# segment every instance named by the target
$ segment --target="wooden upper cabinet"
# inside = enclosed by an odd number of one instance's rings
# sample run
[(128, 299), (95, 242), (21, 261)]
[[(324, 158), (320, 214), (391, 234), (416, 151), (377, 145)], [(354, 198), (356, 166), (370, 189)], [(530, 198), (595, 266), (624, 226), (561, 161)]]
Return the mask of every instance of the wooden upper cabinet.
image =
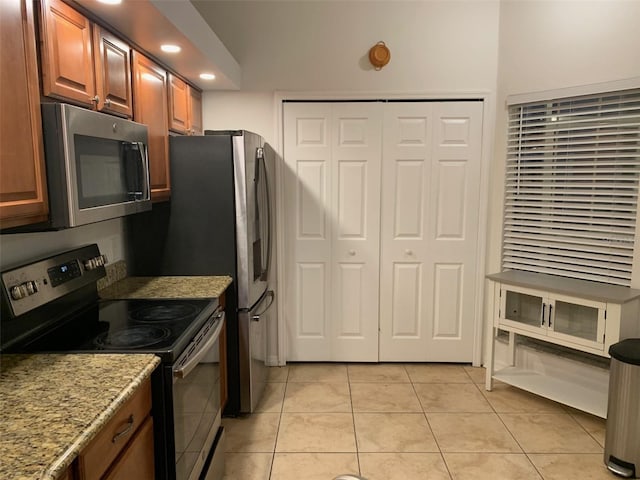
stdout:
[(174, 75), (169, 74), (169, 128), (179, 133), (188, 133), (189, 124), (188, 115), (189, 88), (187, 83)]
[(189, 91), (190, 92), (189, 99), (189, 107), (191, 134), (194, 135), (203, 135), (202, 107), (202, 93), (194, 88), (190, 88)]
[(202, 135), (202, 93), (173, 74), (169, 74), (169, 128), (174, 132), (191, 135)]
[(131, 71), (131, 50), (130, 46), (106, 30), (97, 25), (93, 25), (93, 46), (94, 50), (96, 91), (99, 98), (97, 108), (101, 111), (120, 114), (130, 118), (133, 114), (131, 89), (132, 82)]
[(149, 144), (148, 149), (150, 166), (151, 188), (151, 197), (153, 201), (167, 200), (170, 196), (170, 183), (168, 141), (167, 72), (154, 62), (138, 52), (134, 51), (132, 56), (134, 83), (134, 121), (148, 125)]
[(95, 84), (93, 60), (91, 30), (91, 24), (88, 19), (68, 5), (59, 0), (41, 0), (41, 35), (42, 79), (44, 95), (62, 99), (68, 99), (85, 106), (93, 106), (95, 94)]
[(2, 101), (2, 113), (0, 117), (0, 227), (6, 228), (41, 222), (47, 219), (48, 209), (43, 148), (34, 23), (33, 1), (29, 0), (1, 0), (0, 5), (0, 97)]
[(131, 49), (129, 45), (108, 31), (96, 24), (92, 24), (87, 18), (60, 0), (41, 0), (42, 85), (44, 95), (71, 102), (106, 112), (128, 117), (132, 117), (132, 83), (130, 61)]

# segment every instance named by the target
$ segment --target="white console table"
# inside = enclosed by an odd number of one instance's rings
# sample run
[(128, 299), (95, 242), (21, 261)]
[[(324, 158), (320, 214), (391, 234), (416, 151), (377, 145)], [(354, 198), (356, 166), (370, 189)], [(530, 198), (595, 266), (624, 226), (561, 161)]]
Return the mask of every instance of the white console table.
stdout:
[[(611, 345), (625, 338), (640, 336), (640, 290), (624, 287), (541, 274), (517, 271), (507, 271), (486, 276), (493, 284), (493, 317), (492, 340), (488, 355), (486, 389), (491, 390), (495, 379), (601, 417), (606, 418), (607, 394), (607, 385), (596, 386), (587, 379), (583, 382), (575, 378), (569, 380), (518, 367), (516, 363), (516, 335), (521, 335), (603, 357), (609, 357), (608, 350)], [(507, 368), (495, 370), (495, 344), (498, 330), (509, 331), (509, 359)]]

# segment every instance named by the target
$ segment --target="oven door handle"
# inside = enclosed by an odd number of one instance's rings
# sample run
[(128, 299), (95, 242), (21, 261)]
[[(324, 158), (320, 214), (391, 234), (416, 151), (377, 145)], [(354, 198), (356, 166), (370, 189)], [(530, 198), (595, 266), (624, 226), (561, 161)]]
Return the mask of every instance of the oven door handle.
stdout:
[[(183, 379), (190, 373), (206, 354), (219, 338), (225, 321), (225, 312), (223, 311), (216, 314), (219, 320), (216, 328), (203, 339), (202, 344), (198, 350), (191, 353), (184, 363), (180, 361), (173, 370), (173, 378)], [(190, 351), (190, 347), (187, 347), (186, 351)]]

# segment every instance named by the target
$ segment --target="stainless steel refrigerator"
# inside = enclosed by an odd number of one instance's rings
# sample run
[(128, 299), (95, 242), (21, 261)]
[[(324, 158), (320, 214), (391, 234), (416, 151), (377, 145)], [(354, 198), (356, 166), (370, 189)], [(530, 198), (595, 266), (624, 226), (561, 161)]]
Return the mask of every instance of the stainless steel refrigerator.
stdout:
[(275, 294), (268, 284), (273, 238), (273, 189), (274, 153), (259, 135), (245, 131), (207, 131), (204, 136), (170, 137), (171, 197), (169, 202), (154, 204), (151, 211), (127, 217), (128, 265), (131, 275), (230, 275), (234, 280), (226, 294), (228, 322), (227, 333), (228, 402), (225, 411), (227, 415), (253, 411), (262, 395), (266, 381), (267, 327), (264, 314), (273, 305)]

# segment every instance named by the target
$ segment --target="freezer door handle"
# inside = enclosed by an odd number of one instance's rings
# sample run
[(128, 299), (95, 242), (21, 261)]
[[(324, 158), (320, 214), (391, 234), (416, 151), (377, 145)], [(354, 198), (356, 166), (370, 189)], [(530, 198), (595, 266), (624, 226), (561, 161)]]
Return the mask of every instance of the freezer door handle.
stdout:
[(265, 294), (263, 300), (264, 302), (264, 299), (269, 298), (269, 302), (265, 308), (260, 312), (253, 315), (252, 314), (251, 320), (254, 321), (258, 322), (260, 320), (261, 316), (269, 310), (273, 303), (275, 298), (275, 292), (272, 290), (268, 290)]

